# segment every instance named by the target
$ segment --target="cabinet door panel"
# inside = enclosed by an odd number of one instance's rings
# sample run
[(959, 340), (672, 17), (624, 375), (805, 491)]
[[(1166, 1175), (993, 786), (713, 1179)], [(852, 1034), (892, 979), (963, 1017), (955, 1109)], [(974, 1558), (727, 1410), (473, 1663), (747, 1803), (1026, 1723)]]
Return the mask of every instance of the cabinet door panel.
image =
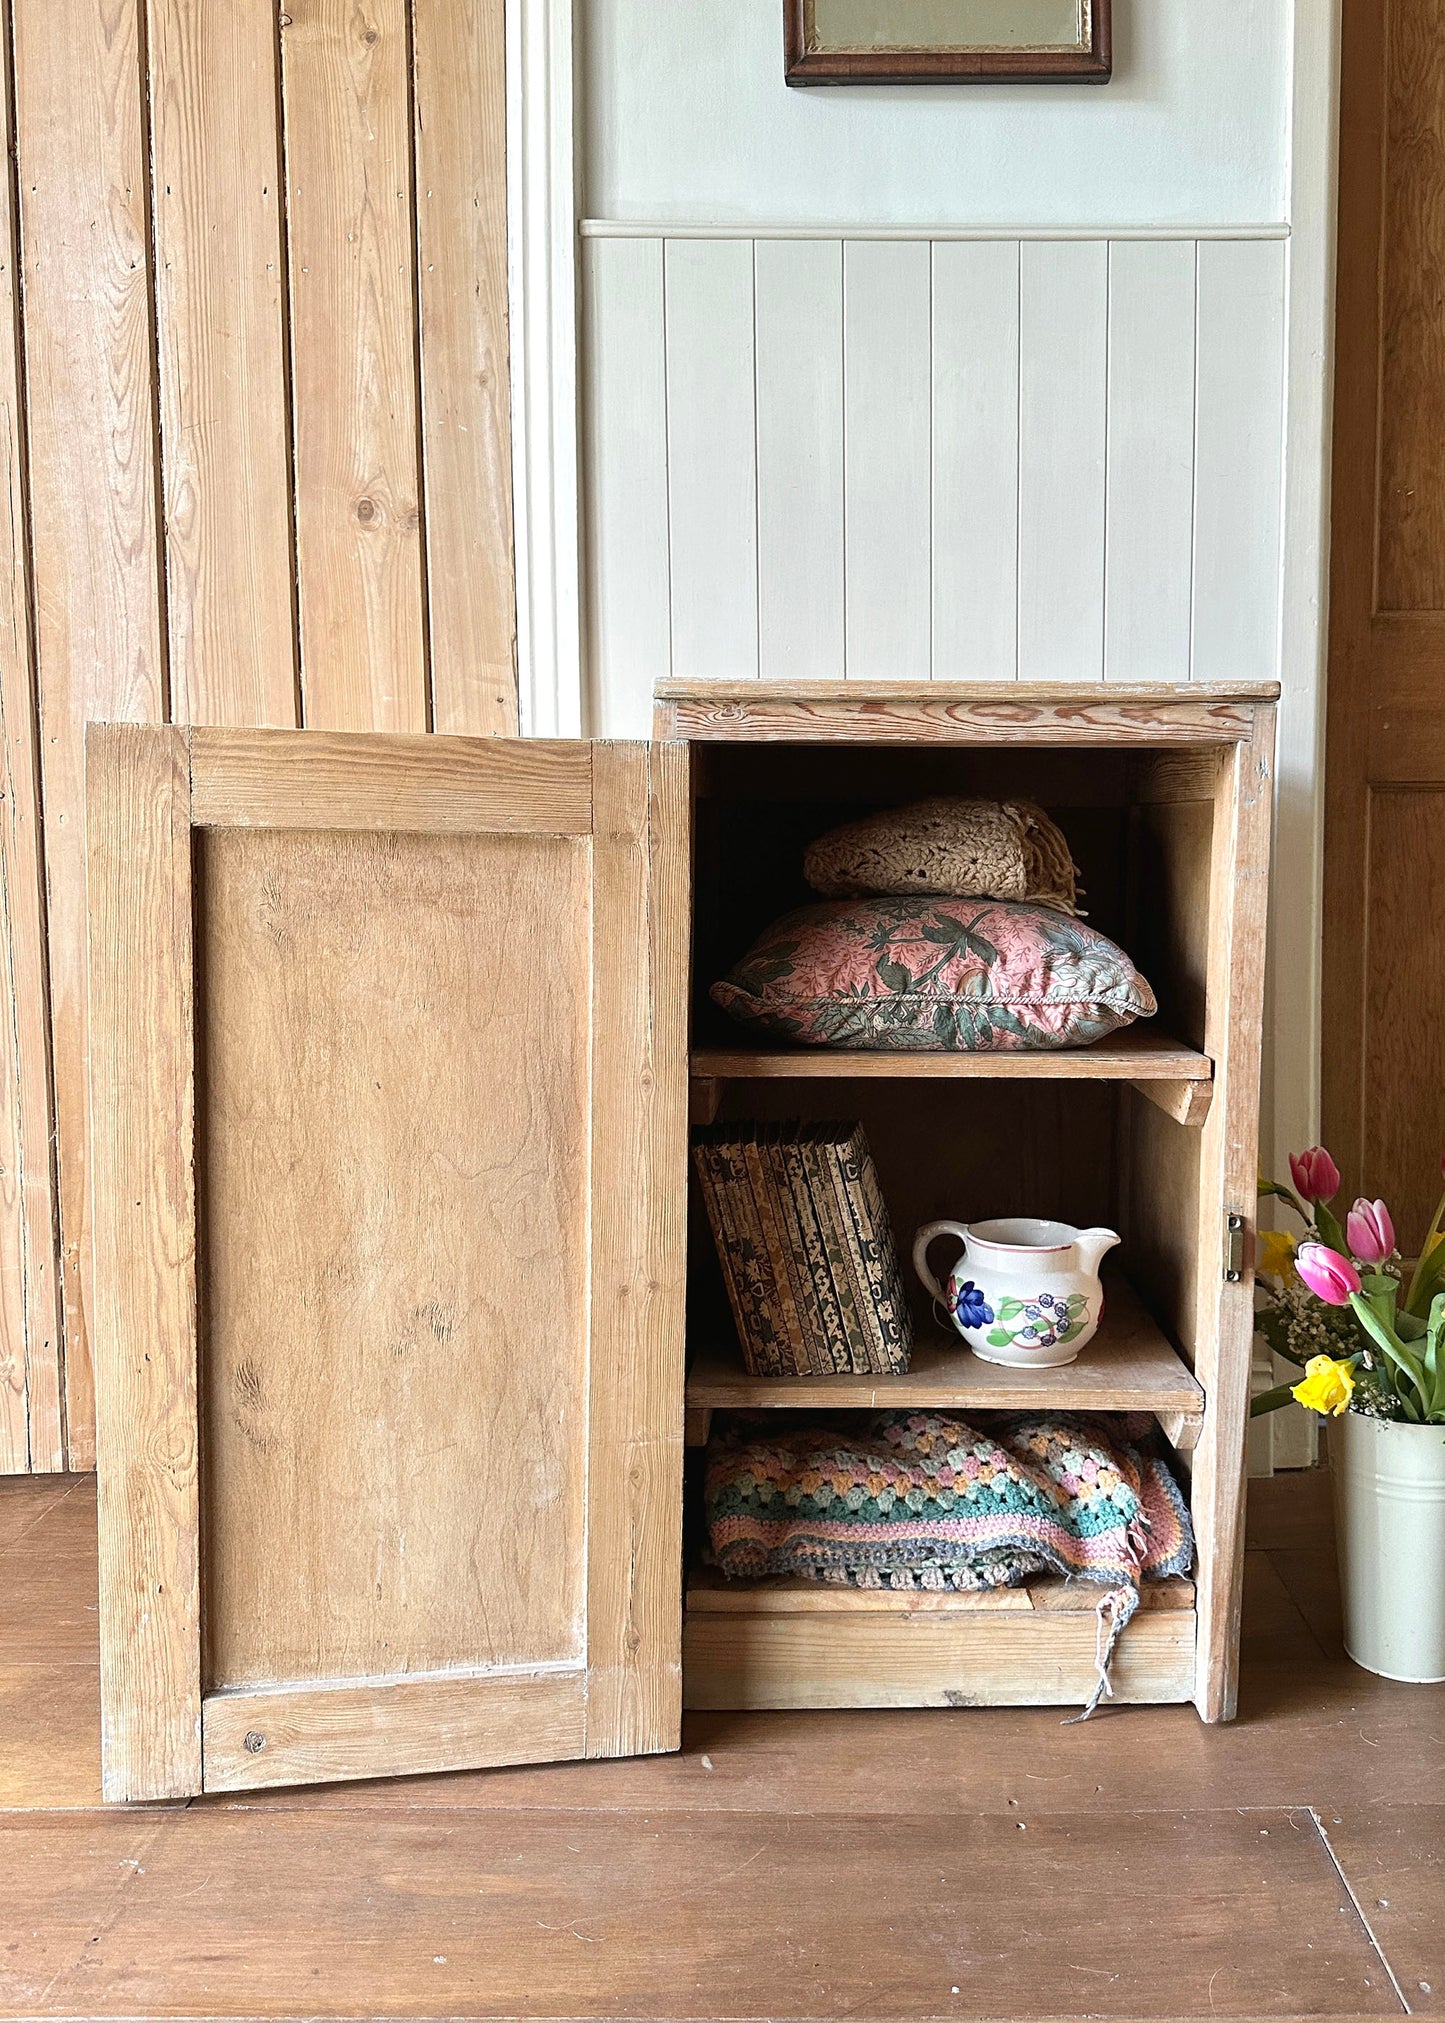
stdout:
[(105, 1328), (100, 1347), (103, 1682), (107, 1795), (120, 1798), (676, 1746), (678, 1724), (682, 1247), (685, 1164), (685, 756), (679, 748), (103, 727), (90, 731), (97, 1214)]

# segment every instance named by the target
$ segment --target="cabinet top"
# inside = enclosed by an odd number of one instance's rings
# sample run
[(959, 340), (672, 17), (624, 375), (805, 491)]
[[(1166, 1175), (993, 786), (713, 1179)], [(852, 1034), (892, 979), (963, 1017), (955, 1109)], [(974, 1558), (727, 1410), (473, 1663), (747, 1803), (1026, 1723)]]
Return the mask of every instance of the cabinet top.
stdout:
[(1169, 746), (1200, 743), (1235, 744), (1254, 735), (1258, 715), (1271, 709), (1281, 692), (1276, 682), (1135, 684), (1113, 683), (736, 681), (669, 679), (657, 683), (655, 721), (658, 737), (714, 741), (840, 742)]

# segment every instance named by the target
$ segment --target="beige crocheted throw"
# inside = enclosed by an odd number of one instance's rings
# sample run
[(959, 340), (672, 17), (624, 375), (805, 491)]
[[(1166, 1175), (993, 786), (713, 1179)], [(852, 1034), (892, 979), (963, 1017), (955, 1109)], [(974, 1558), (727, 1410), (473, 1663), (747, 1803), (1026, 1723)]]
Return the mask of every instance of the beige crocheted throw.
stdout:
[(809, 884), (824, 897), (939, 895), (1034, 901), (1070, 913), (1078, 913), (1079, 879), (1066, 839), (1045, 811), (1033, 802), (934, 797), (839, 827), (813, 842), (805, 852), (804, 871)]

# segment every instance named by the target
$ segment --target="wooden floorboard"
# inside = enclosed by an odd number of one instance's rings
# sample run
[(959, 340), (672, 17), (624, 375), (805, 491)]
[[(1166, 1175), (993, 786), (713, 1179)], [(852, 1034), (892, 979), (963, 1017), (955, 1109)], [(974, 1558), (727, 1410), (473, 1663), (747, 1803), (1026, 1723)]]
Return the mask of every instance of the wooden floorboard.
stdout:
[(100, 1809), (92, 1486), (4, 1481), (0, 1504), (0, 2016), (673, 2018), (1009, 2019), (1379, 2016), (1440, 2009), (1445, 1949), (1445, 1689), (1396, 1686), (1350, 1666), (1340, 1648), (1327, 1507), (1316, 1484), (1266, 1486), (1252, 1509), (1240, 1721), (1210, 1730), (1187, 1708), (1105, 1709), (1087, 1725), (1062, 1727), (1057, 1710), (691, 1716), (679, 1755), (203, 1800), (188, 1806)]

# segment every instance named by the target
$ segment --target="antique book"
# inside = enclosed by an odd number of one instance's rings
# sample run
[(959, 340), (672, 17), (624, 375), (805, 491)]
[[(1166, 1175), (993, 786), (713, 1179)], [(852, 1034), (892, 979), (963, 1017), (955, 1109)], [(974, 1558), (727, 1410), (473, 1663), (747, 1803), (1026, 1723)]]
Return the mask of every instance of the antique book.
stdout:
[(862, 1125), (847, 1123), (744, 1125), (727, 1122), (694, 1133), (694, 1160), (746, 1366), (753, 1376), (898, 1373), (907, 1370), (912, 1326), (897, 1248)]

